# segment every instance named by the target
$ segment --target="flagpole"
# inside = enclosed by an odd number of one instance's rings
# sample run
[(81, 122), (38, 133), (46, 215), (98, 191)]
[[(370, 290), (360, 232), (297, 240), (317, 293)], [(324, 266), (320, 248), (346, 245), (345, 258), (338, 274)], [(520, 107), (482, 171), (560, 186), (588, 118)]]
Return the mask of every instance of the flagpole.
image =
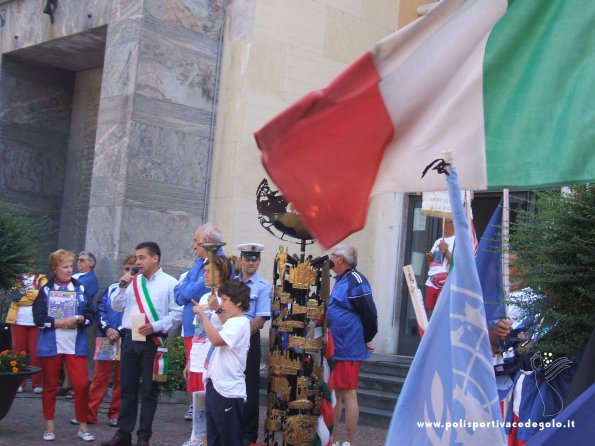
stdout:
[(510, 293), (509, 259), (509, 240), (510, 218), (510, 204), (509, 189), (503, 189), (503, 202), (502, 225), (502, 257), (503, 287), (506, 299)]

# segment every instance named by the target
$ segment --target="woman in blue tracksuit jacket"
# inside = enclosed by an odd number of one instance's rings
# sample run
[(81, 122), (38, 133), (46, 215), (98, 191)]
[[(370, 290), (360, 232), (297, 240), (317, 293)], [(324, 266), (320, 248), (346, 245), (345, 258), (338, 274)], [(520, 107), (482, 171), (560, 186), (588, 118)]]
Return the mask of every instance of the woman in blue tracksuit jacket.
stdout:
[(61, 249), (49, 254), (49, 265), (54, 276), (40, 289), (38, 297), (33, 305), (33, 315), (35, 324), (40, 330), (37, 350), (43, 371), (44, 383), (42, 402), (46, 428), (43, 438), (48, 441), (55, 440), (54, 422), (56, 395), (62, 363), (65, 364), (70, 377), (75, 395), (75, 415), (80, 424), (78, 436), (85, 441), (93, 441), (94, 439), (87, 429), (88, 381), (87, 359), (88, 351), (88, 341), (86, 332), (94, 317), (93, 307), (85, 293), (84, 286), (72, 277), (75, 253)]

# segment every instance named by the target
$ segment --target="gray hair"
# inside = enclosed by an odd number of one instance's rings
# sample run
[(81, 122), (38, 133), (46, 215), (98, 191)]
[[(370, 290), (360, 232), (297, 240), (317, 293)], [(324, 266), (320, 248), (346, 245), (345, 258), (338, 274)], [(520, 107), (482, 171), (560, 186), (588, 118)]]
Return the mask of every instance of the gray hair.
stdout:
[(214, 243), (214, 242), (218, 243), (222, 241), (222, 235), (220, 230), (211, 223), (206, 223), (200, 227), (196, 230), (202, 234), (203, 238), (207, 239), (208, 242)]
[(91, 267), (93, 270), (96, 265), (96, 258), (94, 254), (90, 252), (86, 251), (81, 251), (79, 254), (79, 256), (85, 256), (89, 258), (92, 262), (93, 264)]
[(344, 244), (340, 244), (335, 247), (334, 251), (333, 251), (335, 255), (343, 257), (346, 263), (352, 267), (357, 267), (357, 251), (355, 247), (350, 245)]

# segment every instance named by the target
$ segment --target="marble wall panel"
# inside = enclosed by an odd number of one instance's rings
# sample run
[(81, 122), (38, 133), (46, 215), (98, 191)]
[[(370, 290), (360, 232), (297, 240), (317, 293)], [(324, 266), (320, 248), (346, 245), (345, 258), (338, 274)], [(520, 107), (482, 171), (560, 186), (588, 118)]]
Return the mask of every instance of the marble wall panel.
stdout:
[(99, 122), (97, 128), (94, 161), (94, 175), (105, 177), (122, 178), (126, 175), (127, 161), (127, 153), (130, 137), (130, 128), (132, 124), (128, 121), (121, 124), (104, 124)]
[(165, 272), (177, 277), (190, 266), (192, 257), (190, 249), (192, 233), (197, 226), (195, 221), (189, 217), (159, 210), (135, 207), (124, 207), (123, 212), (120, 248), (125, 252), (132, 249), (139, 243), (143, 241), (154, 241), (159, 244), (162, 252), (161, 265)]
[(207, 180), (209, 156), (208, 149), (208, 139), (202, 136), (176, 131), (168, 128), (138, 124), (133, 123), (128, 151), (128, 166), (127, 175), (170, 184), (204, 194)]
[(194, 31), (208, 36), (215, 37), (219, 35), (221, 23), (223, 22), (228, 0), (171, 0), (167, 1), (157, 0), (145, 0), (145, 16), (161, 22)]
[(28, 1), (18, 0), (2, 5), (7, 9), (5, 27), (0, 28), (0, 48), (2, 52), (11, 51), (15, 49), (24, 48), (54, 39), (75, 34), (90, 29), (107, 24), (112, 14), (112, 0), (60, 0), (54, 15), (54, 21), (52, 25), (49, 15), (43, 13), (45, 2), (26, 0)]
[(60, 70), (44, 69), (13, 61), (3, 56), (0, 74), (0, 96), (1, 100), (0, 125), (0, 195), (14, 208), (19, 209), (31, 216), (44, 219), (43, 244), (54, 249), (58, 243), (57, 230), (59, 224), (66, 163), (66, 153), (72, 96), (72, 74)]
[(74, 75), (64, 70), (48, 69), (13, 61), (9, 58), (3, 57), (0, 85), (2, 92), (2, 111), (0, 115), (0, 123), (28, 124), (37, 127), (47, 129), (52, 132), (68, 132)]
[(101, 68), (77, 73), (75, 83), (71, 122), (69, 135), (68, 154), (62, 208), (60, 239), (60, 246), (69, 247), (77, 251), (84, 249), (87, 223), (95, 146), (95, 140), (101, 83)]
[(102, 97), (100, 101), (98, 120), (98, 126), (117, 126), (123, 123), (129, 122), (132, 118), (134, 95), (120, 95), (118, 96)]
[(38, 128), (26, 125), (3, 125), (0, 130), (2, 137), (0, 144), (0, 191), (7, 191), (29, 193), (49, 196), (62, 195), (66, 156), (65, 154), (66, 136), (59, 133), (43, 132)]
[(211, 112), (187, 106), (153, 98), (146, 97), (141, 95), (135, 95), (134, 100), (134, 107), (132, 116), (132, 120), (139, 123), (150, 125), (156, 125), (169, 128), (178, 131), (205, 137), (209, 137), (214, 116)]
[(90, 196), (90, 208), (98, 207), (121, 206), (124, 201), (124, 196), (126, 188), (126, 178), (108, 175), (101, 175), (94, 173), (92, 181), (92, 186)]
[[(110, 203), (109, 205), (99, 205), (91, 207), (89, 211), (87, 228), (86, 249), (94, 253), (97, 258), (96, 274), (100, 283), (107, 284), (112, 283), (115, 278), (120, 276), (116, 274), (120, 271), (121, 260), (116, 262), (117, 259), (122, 259), (126, 256), (119, 257), (120, 247), (120, 230), (122, 218), (122, 206)], [(126, 246), (127, 252), (133, 252), (133, 247)]]
[(110, 23), (114, 23), (122, 20), (129, 19), (138, 18), (142, 17), (143, 11), (144, 6), (142, 1), (136, 0), (111, 0), (111, 13), (109, 21)]
[(125, 20), (108, 26), (106, 44), (101, 98), (124, 95), (132, 95), (135, 89), (138, 55), (141, 32), (141, 24), (142, 22), (140, 18)]
[(213, 107), (215, 95), (216, 61), (217, 42), (209, 38), (198, 35), (194, 36), (197, 42), (207, 40), (210, 48), (206, 48), (207, 52), (199, 48), (195, 50), (182, 47), (175, 41), (165, 38), (156, 33), (144, 32), (142, 36), (153, 37), (144, 39), (141, 45), (136, 87), (136, 92), (142, 95), (210, 111)]

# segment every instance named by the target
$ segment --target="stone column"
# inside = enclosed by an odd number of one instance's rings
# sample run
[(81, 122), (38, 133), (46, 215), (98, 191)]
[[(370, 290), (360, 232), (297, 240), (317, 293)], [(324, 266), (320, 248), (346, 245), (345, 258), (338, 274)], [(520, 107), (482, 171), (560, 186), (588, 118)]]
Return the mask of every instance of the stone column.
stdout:
[(129, 7), (115, 6), (108, 27), (102, 87), (99, 112), (86, 244), (88, 249), (99, 254), (97, 273), (107, 283), (119, 274), (121, 261), (141, 241), (153, 240), (160, 244), (162, 251), (162, 265), (167, 272), (176, 275), (188, 268), (192, 260), (191, 246), (194, 229), (203, 222), (207, 207), (209, 170), (212, 147), (211, 141), (214, 122), (218, 59), (221, 48), (220, 29), (224, 16), (223, 1), (197, 2), (193, 0), (146, 0), (129, 3)]

